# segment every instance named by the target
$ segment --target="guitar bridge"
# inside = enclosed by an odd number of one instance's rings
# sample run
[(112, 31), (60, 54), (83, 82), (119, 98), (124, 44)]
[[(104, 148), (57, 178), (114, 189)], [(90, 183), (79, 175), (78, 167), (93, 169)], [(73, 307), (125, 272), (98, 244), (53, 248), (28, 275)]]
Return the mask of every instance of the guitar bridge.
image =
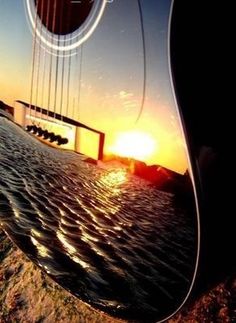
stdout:
[(59, 146), (64, 149), (73, 150), (80, 153), (87, 153), (81, 150), (80, 143), (80, 133), (83, 129), (88, 131), (94, 133), (99, 136), (98, 147), (97, 159), (102, 161), (105, 139), (105, 135), (103, 132), (99, 131), (77, 121), (37, 106), (33, 106), (25, 102), (21, 101), (15, 101), (14, 112), (14, 121), (18, 124), (24, 128), (29, 132), (33, 134), (40, 140), (50, 145), (55, 146)]
[(26, 128), (26, 131), (30, 132), (36, 135), (42, 139), (47, 140), (51, 143), (55, 143), (60, 146), (60, 145), (64, 145), (69, 144), (69, 140), (66, 136), (70, 135), (70, 133), (72, 129), (66, 125), (61, 124), (57, 122), (54, 122), (46, 120), (42, 118), (39, 118), (26, 115), (26, 117), (28, 120)]

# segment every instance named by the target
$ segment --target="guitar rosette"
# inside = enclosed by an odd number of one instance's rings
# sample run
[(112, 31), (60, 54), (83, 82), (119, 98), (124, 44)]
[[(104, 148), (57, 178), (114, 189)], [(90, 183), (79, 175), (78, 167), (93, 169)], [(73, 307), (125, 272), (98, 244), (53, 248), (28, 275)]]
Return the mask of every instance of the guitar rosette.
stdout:
[(50, 1), (42, 0), (25, 0), (25, 4), (26, 14), (33, 36), (42, 47), (52, 54), (59, 56), (68, 56), (76, 53), (76, 49), (88, 39), (94, 32), (103, 14), (107, 1), (108, 0), (98, 0), (88, 1), (82, 0), (78, 1), (54, 0)]

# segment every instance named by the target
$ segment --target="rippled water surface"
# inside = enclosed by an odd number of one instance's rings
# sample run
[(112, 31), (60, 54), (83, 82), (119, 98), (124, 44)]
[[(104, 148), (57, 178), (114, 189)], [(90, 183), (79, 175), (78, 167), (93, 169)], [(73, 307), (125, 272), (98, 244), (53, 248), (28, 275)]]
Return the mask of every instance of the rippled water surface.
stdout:
[(120, 317), (130, 318), (142, 318), (161, 317), (177, 307), (185, 296), (191, 283), (195, 263), (195, 246), (194, 215), (188, 213), (184, 208), (177, 205), (173, 195), (156, 190), (143, 180), (126, 173), (125, 168), (103, 169), (84, 162), (84, 156), (71, 152), (63, 151), (46, 146), (7, 119), (0, 118), (0, 220), (4, 229), (25, 253), (59, 283), (78, 297), (98, 308)]

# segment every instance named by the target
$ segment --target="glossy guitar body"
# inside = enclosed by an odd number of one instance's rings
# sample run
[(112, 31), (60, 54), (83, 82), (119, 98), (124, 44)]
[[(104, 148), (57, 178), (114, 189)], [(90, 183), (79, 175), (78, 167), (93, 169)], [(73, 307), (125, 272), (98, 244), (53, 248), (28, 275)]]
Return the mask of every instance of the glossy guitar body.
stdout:
[[(107, 1), (103, 0), (85, 1), (40, 1), (26, 0), (21, 3), (15, 0), (11, 2), (3, 1), (0, 5), (1, 30), (0, 39), (3, 46), (0, 55), (0, 86), (3, 111), (14, 105), (14, 117), (5, 111), (0, 117), (0, 172), (1, 176), (0, 187), (1, 200), (0, 223), (13, 241), (43, 270), (67, 290), (91, 305), (115, 317), (140, 321), (162, 321), (174, 314), (188, 299), (194, 283), (198, 265), (200, 231), (198, 210), (188, 147), (177, 108), (170, 67), (169, 46), (170, 23), (173, 1)], [(147, 158), (145, 148), (151, 141), (155, 142), (151, 158)], [(121, 140), (122, 134), (127, 135), (120, 148), (114, 144), (116, 137)], [(135, 138), (128, 147), (129, 151), (123, 152), (131, 137)]]

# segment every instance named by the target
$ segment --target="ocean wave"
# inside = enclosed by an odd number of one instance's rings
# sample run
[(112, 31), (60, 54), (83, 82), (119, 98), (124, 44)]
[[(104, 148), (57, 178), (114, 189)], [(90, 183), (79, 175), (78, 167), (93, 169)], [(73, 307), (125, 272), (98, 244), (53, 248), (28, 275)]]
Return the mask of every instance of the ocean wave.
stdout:
[(143, 180), (129, 174), (124, 168), (104, 169), (84, 162), (85, 156), (72, 152), (59, 150), (45, 145), (10, 121), (0, 117), (0, 224), (15, 243), (39, 266), (61, 285), (83, 300), (96, 307), (119, 317), (137, 319), (161, 318), (177, 308), (185, 297), (191, 283), (195, 265), (196, 243), (195, 213), (175, 205), (173, 195), (156, 190)]

